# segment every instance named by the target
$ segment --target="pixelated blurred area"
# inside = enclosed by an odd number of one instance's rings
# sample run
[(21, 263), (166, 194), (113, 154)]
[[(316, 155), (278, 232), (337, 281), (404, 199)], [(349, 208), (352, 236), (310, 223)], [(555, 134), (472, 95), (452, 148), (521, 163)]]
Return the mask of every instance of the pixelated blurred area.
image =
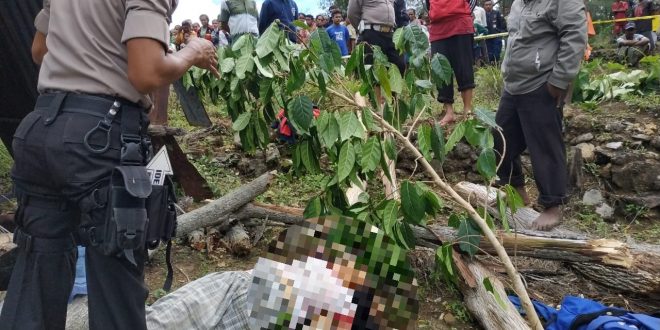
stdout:
[(415, 328), (419, 307), (417, 295), (417, 283), (406, 252), (387, 237), (384, 232), (363, 221), (342, 217), (321, 217), (310, 219), (283, 232), (270, 246), (266, 258), (259, 258), (253, 274), (253, 281), (248, 297), (248, 304), (251, 310), (251, 327), (256, 328), (299, 328), (295, 325), (302, 325), (306, 328), (409, 329)]

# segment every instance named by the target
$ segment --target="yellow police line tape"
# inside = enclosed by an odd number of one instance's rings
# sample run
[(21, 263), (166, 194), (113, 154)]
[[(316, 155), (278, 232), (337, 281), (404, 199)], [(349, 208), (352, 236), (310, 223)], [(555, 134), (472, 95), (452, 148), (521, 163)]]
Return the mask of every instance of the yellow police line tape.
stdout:
[(605, 20), (595, 21), (591, 23), (595, 25), (619, 22), (635, 21), (638, 20), (657, 19), (660, 19), (660, 15), (649, 15), (651, 16), (634, 17), (619, 19), (609, 20)]
[[(636, 17), (621, 19), (595, 21), (591, 23), (595, 25), (598, 24), (604, 24), (617, 22), (621, 22), (634, 21), (639, 20), (654, 19), (654, 21), (660, 21), (660, 15), (652, 15), (650, 16)], [(481, 35), (474, 38), (475, 41), (504, 37), (508, 36), (508, 32), (504, 32), (502, 33), (493, 34), (485, 35)], [(655, 22), (653, 30), (658, 30)]]

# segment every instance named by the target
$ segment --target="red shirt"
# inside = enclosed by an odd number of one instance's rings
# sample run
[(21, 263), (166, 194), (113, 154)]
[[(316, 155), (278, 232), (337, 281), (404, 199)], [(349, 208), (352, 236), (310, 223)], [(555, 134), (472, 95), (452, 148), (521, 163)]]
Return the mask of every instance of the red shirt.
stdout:
[(627, 1), (616, 1), (612, 4), (611, 9), (611, 10), (614, 14), (614, 19), (619, 19), (626, 18), (626, 11), (627, 13), (629, 7)]
[(462, 15), (458, 16), (452, 16), (436, 21), (431, 22), (428, 24), (429, 34), (429, 38), (431, 42), (449, 38), (458, 35), (474, 34), (474, 29), (473, 20), (471, 15)]

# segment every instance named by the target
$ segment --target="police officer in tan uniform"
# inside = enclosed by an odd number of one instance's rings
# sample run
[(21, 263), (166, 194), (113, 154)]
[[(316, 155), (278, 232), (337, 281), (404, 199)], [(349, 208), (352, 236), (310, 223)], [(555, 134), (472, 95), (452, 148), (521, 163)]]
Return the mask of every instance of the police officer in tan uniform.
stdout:
[(193, 65), (207, 69), (217, 76), (217, 57), (210, 41), (200, 38), (191, 41), (186, 48), (176, 53), (168, 53), (169, 36), (168, 25), (178, 0), (44, 0), (44, 7), (35, 20), (37, 30), (32, 51), (34, 60), (41, 65), (38, 84), (40, 94), (34, 110), (22, 122), (14, 135), (15, 164), (12, 172), (18, 203), (15, 238), (19, 252), (0, 317), (0, 329), (64, 329), (68, 298), (74, 282), (77, 243), (88, 246), (86, 256), (90, 329), (145, 329), (145, 301), (148, 291), (144, 283), (143, 269), (145, 256), (144, 234), (147, 223), (158, 219), (147, 220), (144, 201), (151, 191), (150, 179), (144, 180), (150, 147), (146, 131), (148, 120), (146, 114), (152, 104), (147, 94), (178, 79)]

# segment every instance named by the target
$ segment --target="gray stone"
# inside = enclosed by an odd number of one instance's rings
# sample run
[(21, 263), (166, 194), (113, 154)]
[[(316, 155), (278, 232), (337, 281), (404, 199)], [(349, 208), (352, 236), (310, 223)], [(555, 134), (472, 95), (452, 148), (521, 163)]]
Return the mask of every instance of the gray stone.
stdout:
[(623, 142), (619, 142), (621, 141), (617, 142), (611, 142), (606, 144), (606, 147), (613, 150), (617, 150), (621, 148), (623, 146)]
[(573, 144), (578, 144), (586, 142), (588, 142), (594, 139), (594, 135), (591, 133), (586, 133), (576, 137), (573, 141)]
[(611, 132), (619, 132), (623, 131), (626, 127), (622, 122), (618, 122), (614, 121), (616, 122), (611, 122), (606, 124), (605, 126), (605, 130)]
[(473, 151), (471, 147), (465, 143), (461, 142), (458, 142), (454, 148), (454, 154), (460, 159), (468, 159), (472, 157)]
[(605, 203), (603, 203), (595, 209), (595, 212), (603, 219), (611, 219), (614, 214), (614, 210), (612, 207)]
[(611, 162), (612, 158), (616, 156), (616, 152), (609, 149), (604, 148), (600, 146), (596, 147), (595, 152), (596, 157), (595, 159), (595, 163), (599, 165), (603, 165)]
[(651, 141), (651, 145), (657, 149), (660, 150), (660, 136), (655, 136)]
[(279, 150), (275, 144), (272, 143), (267, 146), (265, 153), (266, 155), (266, 163), (269, 164), (276, 164), (278, 163), (281, 156)]
[(620, 198), (625, 201), (625, 202), (643, 206), (649, 209), (654, 209), (652, 208), (660, 207), (660, 193), (654, 193), (646, 195), (629, 195), (617, 196)]
[(583, 204), (593, 206), (593, 205), (597, 205), (603, 203), (604, 199), (599, 189), (590, 189), (590, 190), (586, 191), (584, 195), (582, 200)]
[(595, 158), (595, 147), (593, 144), (587, 143), (581, 143), (575, 146), (580, 149), (582, 157), (585, 163), (586, 162), (593, 162)]
[(660, 189), (660, 163), (657, 161), (650, 159), (631, 161), (619, 166), (612, 166), (612, 182), (618, 187), (622, 189), (639, 193), (652, 191)]
[(636, 134), (632, 136), (632, 138), (638, 140), (642, 141), (647, 142), (651, 140), (651, 137), (649, 135), (643, 134)]

